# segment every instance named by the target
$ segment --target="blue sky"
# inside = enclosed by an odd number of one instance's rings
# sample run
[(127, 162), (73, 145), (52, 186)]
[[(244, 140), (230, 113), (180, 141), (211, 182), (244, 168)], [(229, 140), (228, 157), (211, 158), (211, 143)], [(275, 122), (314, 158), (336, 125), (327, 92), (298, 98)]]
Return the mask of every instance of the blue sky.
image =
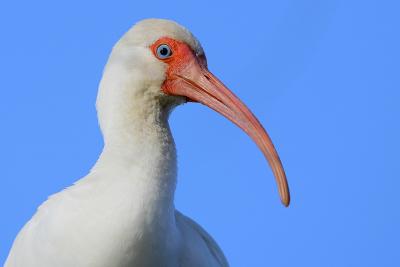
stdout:
[(86, 174), (96, 160), (103, 146), (94, 106), (99, 80), (111, 47), (131, 25), (142, 18), (155, 17), (174, 19), (191, 30), (201, 41), (208, 57), (209, 68), (249, 106), (268, 130), (279, 152), (287, 172), (292, 194), (292, 204), (288, 209), (280, 205), (272, 174), (260, 151), (242, 131), (221, 116), (198, 104), (190, 104), (177, 108), (170, 119), (179, 154), (179, 178), (176, 200), (177, 208), (201, 223), (215, 238), (222, 247), (232, 266), (323, 266), (327, 267), (346, 266), (399, 266), (400, 212), (398, 200), (400, 135), (399, 14), (400, 3), (393, 1), (245, 1), (241, 2), (211, 1), (184, 2), (166, 1), (70, 1), (1, 1), (0, 6), (1, 58), (0, 119), (1, 123), (0, 140), (1, 183), (0, 190), (0, 262), (4, 261), (16, 234), (47, 196), (64, 188)]

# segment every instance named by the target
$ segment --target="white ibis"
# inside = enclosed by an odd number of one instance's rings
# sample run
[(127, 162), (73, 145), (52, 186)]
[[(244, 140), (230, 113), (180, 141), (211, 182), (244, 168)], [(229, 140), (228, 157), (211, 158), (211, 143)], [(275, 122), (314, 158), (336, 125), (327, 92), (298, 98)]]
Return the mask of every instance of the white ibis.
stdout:
[(52, 196), (40, 206), (33, 218), (25, 225), (16, 238), (5, 265), (7, 267), (195, 267), (229, 266), (225, 256), (212, 237), (196, 223), (176, 210), (174, 206), (174, 195), (177, 174), (176, 151), (168, 123), (169, 112), (176, 106), (186, 102), (199, 102), (223, 115), (245, 131), (255, 142), (268, 160), (276, 179), (281, 199), (285, 206), (289, 205), (289, 191), (283, 167), (276, 151), (264, 128), (246, 106), (220, 81), (207, 68), (206, 57), (197, 39), (186, 29), (172, 21), (157, 19), (147, 19), (138, 23), (130, 29), (114, 47), (107, 63), (99, 88), (97, 107), (100, 126), (104, 137), (104, 148), (97, 162), (89, 174), (70, 187)]

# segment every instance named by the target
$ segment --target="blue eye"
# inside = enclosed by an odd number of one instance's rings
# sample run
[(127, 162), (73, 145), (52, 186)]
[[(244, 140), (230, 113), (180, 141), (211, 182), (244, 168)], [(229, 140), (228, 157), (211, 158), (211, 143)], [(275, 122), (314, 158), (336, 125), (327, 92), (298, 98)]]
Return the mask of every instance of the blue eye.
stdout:
[(162, 44), (157, 48), (156, 53), (158, 58), (163, 59), (169, 58), (172, 54), (172, 50), (171, 49), (168, 45), (164, 44)]

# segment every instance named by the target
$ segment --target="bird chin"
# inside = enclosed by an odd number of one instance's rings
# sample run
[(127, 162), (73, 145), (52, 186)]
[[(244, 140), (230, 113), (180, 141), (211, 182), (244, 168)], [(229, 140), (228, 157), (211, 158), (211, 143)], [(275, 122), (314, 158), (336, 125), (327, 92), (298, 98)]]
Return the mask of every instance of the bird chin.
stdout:
[(188, 102), (192, 102), (187, 97), (183, 96), (177, 96), (167, 95), (163, 95), (163, 96), (160, 101), (161, 106), (167, 111), (170, 113), (174, 108), (180, 105), (184, 104)]

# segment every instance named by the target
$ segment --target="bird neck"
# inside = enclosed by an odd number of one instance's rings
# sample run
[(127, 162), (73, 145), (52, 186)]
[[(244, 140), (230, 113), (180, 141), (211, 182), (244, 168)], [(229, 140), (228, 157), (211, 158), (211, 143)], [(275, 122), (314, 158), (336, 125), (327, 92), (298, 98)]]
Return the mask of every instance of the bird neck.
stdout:
[(104, 149), (92, 172), (102, 174), (97, 176), (104, 177), (114, 183), (129, 184), (125, 190), (130, 190), (135, 199), (147, 207), (157, 207), (161, 210), (167, 210), (174, 212), (173, 202), (176, 182), (177, 169), (175, 144), (168, 123), (169, 111), (172, 106), (161, 102), (159, 97), (161, 84), (144, 82), (139, 77), (132, 77), (123, 69), (107, 68), (100, 85), (97, 106), (100, 126), (104, 137)]

